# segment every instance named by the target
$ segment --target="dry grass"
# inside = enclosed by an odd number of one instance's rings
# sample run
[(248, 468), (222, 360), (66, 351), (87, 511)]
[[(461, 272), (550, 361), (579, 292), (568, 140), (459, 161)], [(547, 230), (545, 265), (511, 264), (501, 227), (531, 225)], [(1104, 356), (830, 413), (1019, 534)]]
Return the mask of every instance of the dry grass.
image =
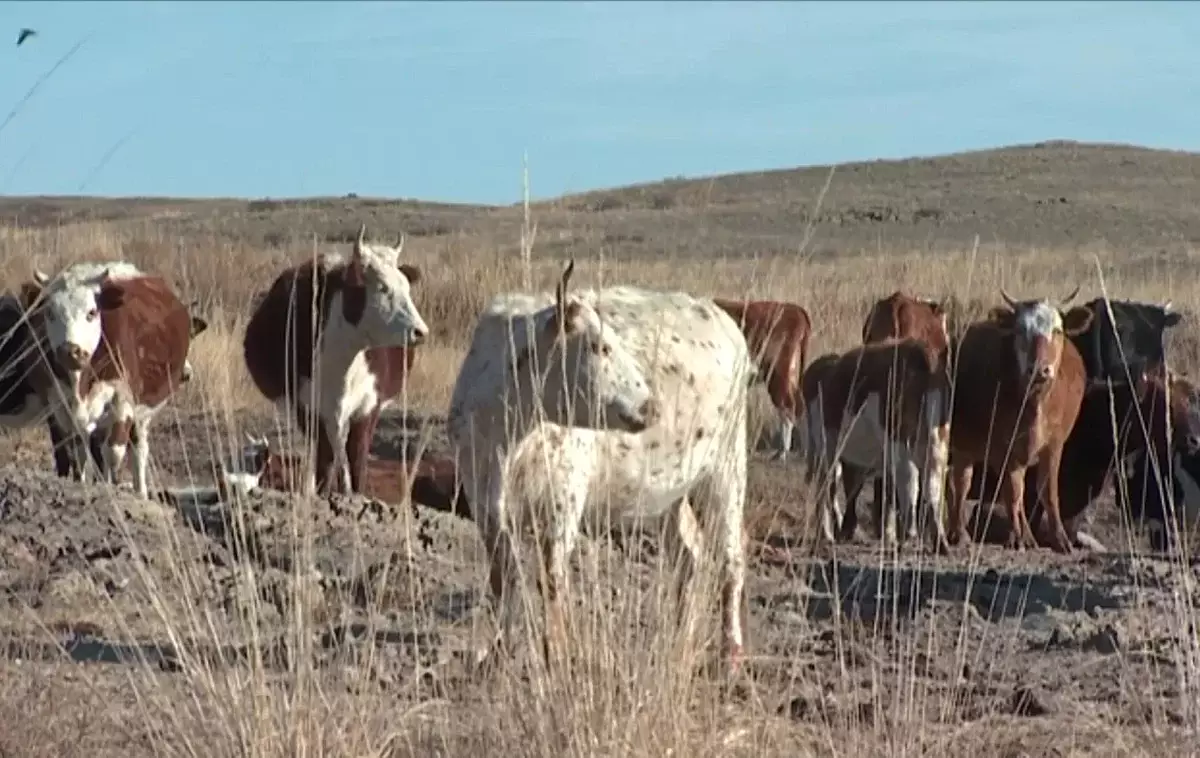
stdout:
[[(579, 623), (580, 668), (566, 681), (534, 668), (526, 680), (514, 674), (479, 688), (445, 683), (402, 697), (360, 686), (380, 648), (371, 645), (346, 657), (333, 674), (315, 669), (312, 635), (346, 611), (296, 590), (282, 622), (292, 648), (282, 672), (254, 654), (243, 664), (219, 665), (201, 656), (185, 657), (175, 671), (137, 664), (116, 675), (96, 665), (7, 663), (0, 678), (0, 755), (143, 754), (215, 756), (386, 755), (641, 755), (650, 756), (863, 754), (1095, 755), (1180, 754), (1182, 732), (1161, 719), (1137, 728), (1080, 718), (1068, 725), (993, 716), (960, 724), (927, 716), (956, 707), (945, 696), (902, 682), (900, 688), (923, 702), (877, 705), (897, 708), (900, 715), (870, 723), (850, 712), (803, 724), (778, 712), (772, 693), (750, 684), (723, 698), (716, 685), (676, 655), (634, 598), (614, 598), (605, 590), (593, 593), (613, 608)], [(930, 296), (951, 295), (980, 306), (996, 301), (1001, 284), (1016, 297), (1061, 296), (1081, 282), (1081, 301), (1107, 289), (1123, 298), (1175, 302), (1178, 308), (1200, 313), (1200, 288), (1195, 287), (1197, 258), (1190, 254), (1132, 269), (1124, 256), (1102, 250), (1096, 257), (1042, 250), (882, 250), (844, 260), (806, 260), (794, 255), (749, 259), (604, 259), (598, 245), (577, 251), (576, 287), (621, 282), (716, 295), (790, 300), (808, 307), (815, 325), (813, 355), (855, 345), (868, 302), (900, 287)], [(195, 378), (170, 413), (201, 415), (210, 429), (232, 440), (235, 429), (271, 413), (244, 373), (239, 340), (248, 303), (284, 262), (312, 254), (314, 245), (298, 242), (270, 249), (230, 243), (216, 233), (173, 236), (150, 225), (113, 223), (76, 223), (52, 229), (0, 228), (0, 281), (13, 287), (35, 266), (48, 271), (82, 259), (126, 259), (174, 278), (185, 297), (199, 300), (211, 326), (192, 348)], [(410, 237), (406, 255), (427, 272), (415, 296), (435, 335), (419, 356), (408, 398), (411, 406), (442, 414), (477, 311), (492, 293), (520, 287), (523, 272), (510, 247), (466, 236)], [(139, 577), (149, 605), (138, 623), (105, 617), (104, 626), (133, 639), (148, 633), (186, 648), (183, 639), (263, 639), (271, 635), (252, 614), (219, 621), (187, 606), (208, 584), (202, 563), (179, 558), (163, 577), (148, 570)], [(1184, 371), (1200, 366), (1200, 344), (1183, 328), (1172, 335), (1171, 357)], [(41, 429), (18, 436), (21, 459), (48, 466)], [(795, 494), (766, 487), (751, 505), (760, 511), (795, 505)], [(561, 259), (534, 258), (534, 285), (547, 289), (560, 272)], [(773, 432), (773, 415), (757, 390), (752, 427)], [(295, 536), (300, 566), (316, 535), (299, 530)], [(816, 684), (793, 672), (783, 691), (797, 693)], [(839, 677), (830, 671), (821, 685), (836, 696)], [(1194, 671), (1185, 677), (1185, 699), (1197, 684)], [(584, 549), (598, 566), (605, 547)], [(1192, 610), (1182, 607), (1176, 624), (1185, 628)], [(292, 588), (310, 586), (299, 568)], [(247, 565), (244, 581), (261, 581)], [(31, 606), (26, 615), (36, 623), (40, 612)]]

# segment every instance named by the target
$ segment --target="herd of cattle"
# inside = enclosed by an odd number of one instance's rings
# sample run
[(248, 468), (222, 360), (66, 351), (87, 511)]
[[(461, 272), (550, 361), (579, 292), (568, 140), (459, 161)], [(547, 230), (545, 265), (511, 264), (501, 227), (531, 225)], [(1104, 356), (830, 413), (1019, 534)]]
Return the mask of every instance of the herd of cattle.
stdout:
[[(411, 296), (421, 271), (402, 262), (403, 244), (367, 243), (363, 226), (349, 255), (331, 252), (285, 269), (256, 302), (243, 339), (245, 367), (260, 392), (289, 415), (317, 447), (313, 470), (296, 477), (302, 459), (278, 454), (261, 438), (222, 465), (218, 486), (356, 492), (415, 501), (474, 520), (491, 558), (490, 582), (501, 623), (497, 645), (510, 639), (517, 609), (517, 535), (539, 523), (548, 656), (561, 647), (566, 621), (561, 602), (570, 552), (598, 517), (617, 524), (646, 519), (663, 521), (667, 545), (682, 562), (682, 597), (706, 551), (703, 523), (711, 529), (722, 569), (724, 642), (733, 661), (741, 657), (749, 391), (762, 380), (782, 421), (780, 457), (786, 459), (799, 426), (809, 481), (818, 484), (821, 532), (829, 541), (850, 539), (857, 528), (856, 502), (866, 480), (874, 479), (876, 536), (890, 543), (923, 534), (939, 553), (969, 538), (966, 497), (1002, 503), (1008, 513), (1009, 546), (1044, 545), (1063, 552), (1099, 544), (1079, 529), (1086, 507), (1111, 485), (1132, 517), (1154, 523), (1160, 547), (1167, 547), (1186, 503), (1200, 502), (1200, 399), (1189, 381), (1166, 370), (1164, 334), (1182, 318), (1165, 306), (1099, 299), (1070, 308), (1079, 289), (1060, 302), (1009, 297), (978, 321), (956, 318), (943, 303), (895, 292), (868, 309), (859, 347), (809, 360), (810, 316), (800, 305), (769, 301), (745, 302), (625, 286), (572, 292), (570, 263), (554, 292), (495, 295), (480, 315), (457, 377), (447, 418), (450, 455), (417, 461), (416, 469), (369, 454), (379, 415), (399, 397), (428, 327)], [(115, 484), (129, 448), (136, 491), (148, 497), (149, 426), (156, 413), (191, 376), (190, 342), (208, 327), (161, 277), (124, 262), (74, 264), (52, 276), (40, 272), (0, 301), (0, 424), (10, 428), (48, 424), (57, 474), (87, 482), (93, 469)]]

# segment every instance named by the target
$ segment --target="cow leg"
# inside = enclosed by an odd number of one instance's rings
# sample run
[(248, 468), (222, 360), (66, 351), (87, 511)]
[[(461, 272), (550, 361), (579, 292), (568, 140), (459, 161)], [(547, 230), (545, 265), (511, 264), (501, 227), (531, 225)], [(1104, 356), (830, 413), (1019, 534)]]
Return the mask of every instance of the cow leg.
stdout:
[(892, 476), (896, 497), (891, 500), (890, 512), (888, 520), (891, 530), (889, 546), (894, 546), (907, 539), (915, 536), (917, 503), (920, 496), (920, 471), (901, 443), (890, 442), (892, 449), (889, 456), (891, 461)]
[(493, 642), (484, 657), (494, 663), (503, 653), (510, 653), (517, 614), (519, 610), (519, 595), (520, 587), (519, 564), (511, 535), (505, 523), (506, 504), (503, 483), (503, 462), (499, 461), (493, 463), (487, 483), (485, 499), (475, 514), (484, 547), (489, 557), (489, 586), (497, 627)]
[(971, 483), (974, 464), (950, 463), (950, 501), (947, 516), (947, 539), (950, 545), (967, 544), (971, 542), (964, 511), (967, 493)]
[(104, 435), (97, 431), (88, 436), (88, 450), (91, 460), (103, 476), (108, 474), (105, 466)]
[(739, 672), (744, 654), (744, 631), (741, 612), (744, 594), (746, 566), (743, 536), (747, 481), (744, 424), (732, 442), (735, 449), (730, 452), (735, 465), (723, 467), (721, 481), (715, 482), (717, 489), (711, 490), (702, 510), (703, 517), (717, 520), (718, 544), (723, 557), (722, 608), (724, 645), (729, 664), (729, 674)]
[(837, 536), (838, 540), (844, 542), (852, 540), (857, 530), (858, 518), (857, 505), (867, 474), (862, 468), (842, 463), (842, 486), (844, 501), (843, 512)]
[(688, 650), (693, 639), (695, 623), (695, 610), (693, 601), (695, 576), (703, 556), (703, 535), (694, 510), (686, 497), (671, 510), (664, 534), (665, 554), (672, 563), (674, 578), (675, 621)]
[(114, 485), (118, 483), (119, 473), (124, 463), (126, 454), (133, 436), (133, 420), (129, 418), (117, 418), (109, 428), (103, 450), (104, 456), (104, 464), (103, 479)]
[(1006, 547), (1020, 551), (1031, 544), (1035, 546), (1024, 508), (1025, 484), (1025, 472), (1023, 468), (1006, 471), (1000, 478), (1001, 499), (1005, 503), (1010, 523), (1010, 531)]
[(56, 475), (65, 479), (72, 475), (72, 461), (68, 446), (71, 442), (71, 434), (64, 429), (52, 415), (46, 421), (49, 430)]
[(1061, 514), (1058, 480), (1062, 454), (1061, 446), (1053, 446), (1044, 453), (1037, 467), (1038, 492), (1044, 493), (1044, 500), (1046, 504), (1045, 513), (1047, 524), (1050, 530), (1051, 546), (1056, 552), (1067, 553), (1072, 552), (1072, 541), (1066, 530)]
[(875, 539), (882, 540), (883, 536), (885, 499), (885, 478), (881, 475), (876, 477), (873, 483), (873, 499), (871, 503), (871, 515)]
[(349, 481), (349, 491), (356, 493), (363, 493), (372, 439), (381, 411), (376, 407), (367, 415), (351, 422), (345, 449)]
[(130, 435), (132, 445), (131, 449), (133, 473), (136, 490), (140, 497), (149, 499), (148, 478), (148, 468), (150, 453), (148, 430), (149, 426), (149, 418), (132, 421)]
[[(549, 532), (543, 540), (542, 553), (541, 590), (545, 611), (544, 623), (543, 652), (546, 664), (553, 671), (566, 662), (569, 639), (566, 609), (564, 605), (564, 596), (568, 587), (567, 562), (578, 541), (585, 503), (587, 481), (582, 481), (583, 488), (573, 487), (565, 493), (559, 511), (553, 519)], [(573, 471), (569, 476), (578, 481), (581, 473), (586, 479), (586, 472)]]

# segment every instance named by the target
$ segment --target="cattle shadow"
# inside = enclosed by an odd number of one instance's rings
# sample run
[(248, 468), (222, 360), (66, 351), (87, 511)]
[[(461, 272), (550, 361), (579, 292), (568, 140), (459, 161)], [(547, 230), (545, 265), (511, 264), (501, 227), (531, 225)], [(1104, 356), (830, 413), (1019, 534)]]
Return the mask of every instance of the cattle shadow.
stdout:
[[(991, 569), (975, 572), (958, 568), (885, 566), (871, 566), (836, 560), (812, 562), (796, 568), (795, 575), (807, 585), (810, 595), (802, 600), (804, 613), (810, 620), (823, 621), (840, 615), (849, 619), (868, 622), (884, 618), (914, 618), (933, 603), (972, 606), (980, 617), (994, 623), (1052, 611), (1073, 612), (1118, 609), (1125, 603), (1106, 587), (1058, 580), (1040, 573)], [(795, 604), (798, 597), (790, 592), (772, 598), (773, 603)]]
[[(6, 659), (15, 661), (48, 662), (68, 660), (72, 662), (151, 667), (170, 672), (180, 671), (186, 665), (213, 668), (229, 667), (259, 661), (268, 668), (286, 670), (295, 665), (295, 653), (282, 635), (258, 645), (220, 645), (193, 639), (184, 640), (181, 645), (165, 642), (120, 642), (93, 635), (77, 635), (59, 643), (25, 638), (10, 638), (0, 649)], [(427, 656), (443, 647), (445, 643), (438, 632), (389, 628), (372, 628), (365, 623), (353, 622), (330, 627), (321, 634), (318, 641), (318, 652), (345, 651), (354, 647), (399, 647), (416, 656)]]

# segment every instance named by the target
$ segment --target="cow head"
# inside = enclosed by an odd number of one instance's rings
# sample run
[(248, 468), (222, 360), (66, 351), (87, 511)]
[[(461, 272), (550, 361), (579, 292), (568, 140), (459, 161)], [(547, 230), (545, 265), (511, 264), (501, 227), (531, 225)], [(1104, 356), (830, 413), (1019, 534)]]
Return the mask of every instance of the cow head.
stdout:
[(1159, 373), (1165, 366), (1165, 331), (1181, 323), (1182, 315), (1171, 310), (1172, 303), (1168, 300), (1163, 305), (1126, 301), (1115, 301), (1098, 298), (1090, 304), (1097, 317), (1089, 330), (1074, 340), (1081, 353), (1088, 359), (1088, 372), (1096, 378), (1125, 378), (1125, 366), (1135, 376), (1142, 368)]
[(601, 421), (609, 428), (639, 433), (658, 419), (658, 404), (652, 393), (645, 371), (622, 340), (622, 335), (603, 322), (595, 309), (567, 292), (567, 286), (574, 268), (573, 259), (565, 269), (556, 291), (556, 301), (548, 318), (518, 358), (517, 371), (522, 372), (525, 366), (540, 366), (546, 377), (542, 392), (546, 411), (562, 423), (596, 429)]
[(67, 282), (60, 280), (53, 282), (50, 276), (38, 270), (34, 271), (33, 279), (22, 286), (22, 301), (26, 308), (39, 314), (37, 320), (44, 332), (49, 353), (67, 371), (79, 371), (90, 361), (100, 342), (102, 331), (101, 313), (119, 308), (123, 303), (123, 292), (119, 284), (112, 281), (107, 269), (97, 275), (83, 280)]
[(365, 244), (366, 227), (364, 223), (360, 228), (349, 260), (346, 265), (342, 291), (342, 316), (361, 338), (364, 344), (372, 346), (414, 346), (423, 342), (430, 331), (412, 299), (411, 287), (421, 279), (421, 273), (417, 267), (399, 262), (403, 249), (403, 238), (394, 246)]
[(1082, 305), (1063, 313), (1061, 309), (1067, 307), (1078, 294), (1079, 286), (1072, 293), (1063, 299), (1057, 307), (1046, 300), (1015, 301), (1001, 288), (1001, 294), (1008, 307), (994, 307), (988, 315), (992, 324), (1011, 339), (1017, 368), (1018, 379), (1036, 388), (1048, 385), (1057, 375), (1066, 336), (1079, 334), (1088, 328), (1093, 318), (1092, 310)]

